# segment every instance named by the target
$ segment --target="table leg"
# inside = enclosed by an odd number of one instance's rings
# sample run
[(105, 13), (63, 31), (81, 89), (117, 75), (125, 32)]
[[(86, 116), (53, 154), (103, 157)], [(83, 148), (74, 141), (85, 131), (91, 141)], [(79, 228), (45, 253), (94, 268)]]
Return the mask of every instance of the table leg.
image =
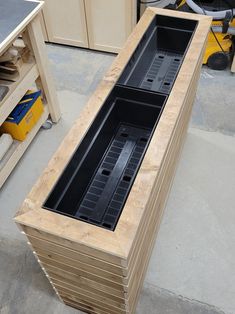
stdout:
[(235, 53), (234, 55), (231, 68), (231, 72), (235, 73)]
[(42, 86), (46, 99), (49, 110), (50, 115), (53, 122), (58, 122), (61, 116), (60, 111), (58, 100), (54, 83), (49, 67), (49, 62), (46, 51), (43, 35), (40, 22), (40, 18), (38, 15), (27, 27), (29, 37), (38, 68), (40, 77), (39, 76), (39, 80)]

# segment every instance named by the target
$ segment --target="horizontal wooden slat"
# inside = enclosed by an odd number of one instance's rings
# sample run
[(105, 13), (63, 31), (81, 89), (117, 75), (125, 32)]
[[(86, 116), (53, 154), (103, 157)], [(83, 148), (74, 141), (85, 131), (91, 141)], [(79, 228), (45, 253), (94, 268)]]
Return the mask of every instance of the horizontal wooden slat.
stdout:
[(113, 304), (105, 302), (103, 302), (92, 296), (85, 294), (84, 292), (82, 293), (77, 292), (69, 290), (70, 289), (59, 287), (61, 286), (56, 286), (58, 292), (61, 296), (64, 294), (68, 294), (66, 295), (72, 296), (79, 299), (82, 303), (87, 302), (88, 302), (91, 304), (96, 304), (100, 309), (104, 310), (108, 310), (111, 312), (125, 313), (126, 311), (126, 305), (125, 307), (121, 306), (123, 307), (114, 306)]
[(38, 255), (39, 261), (43, 264), (45, 268), (50, 265), (52, 267), (59, 268), (62, 272), (65, 271), (80, 277), (89, 279), (97, 283), (103, 284), (109, 288), (109, 287), (119, 291), (125, 291), (125, 286), (115, 282), (106, 279), (102, 277), (100, 277), (92, 273), (89, 273), (74, 267), (73, 266), (64, 264), (57, 261), (52, 261), (48, 259), (41, 256), (39, 257)]
[[(94, 266), (95, 268), (115, 274), (121, 276), (126, 274), (123, 274), (123, 268), (114, 265), (98, 259), (93, 257), (60, 245), (54, 243), (41, 238), (34, 237), (29, 234), (27, 234), (28, 239), (32, 245), (34, 249), (43, 250), (62, 255), (85, 264), (86, 265)], [(24, 229), (27, 233), (28, 228), (24, 228)]]
[(31, 243), (32, 245), (39, 258), (46, 261), (47, 263), (52, 265), (57, 262), (59, 262), (65, 265), (74, 267), (75, 268), (88, 273), (91, 274), (97, 275), (99, 277), (104, 278), (109, 281), (118, 283), (123, 284), (123, 279), (124, 277), (116, 275), (98, 268), (90, 266), (89, 264), (81, 263), (80, 261), (68, 258), (67, 257), (60, 254), (54, 253), (53, 252), (40, 249), (38, 249), (34, 246), (32, 242)]
[(83, 285), (89, 288), (90, 287), (95, 289), (99, 289), (99, 290), (110, 294), (123, 299), (126, 299), (126, 294), (124, 291), (118, 290), (115, 289), (88, 279), (71, 273), (66, 271), (61, 271), (61, 269), (54, 267), (50, 265), (46, 265), (46, 269), (44, 264), (43, 265), (46, 270), (46, 271), (51, 278), (54, 278), (63, 281), (73, 285)]
[(54, 286), (59, 289), (61, 288), (63, 291), (63, 287), (64, 288), (71, 291), (71, 293), (75, 292), (82, 294), (84, 294), (104, 303), (107, 303), (114, 306), (121, 308), (125, 308), (126, 306), (126, 301), (118, 298), (114, 296), (108, 294), (96, 289), (93, 289), (89, 287), (80, 286), (76, 285), (76, 286), (51, 278), (52, 281)]

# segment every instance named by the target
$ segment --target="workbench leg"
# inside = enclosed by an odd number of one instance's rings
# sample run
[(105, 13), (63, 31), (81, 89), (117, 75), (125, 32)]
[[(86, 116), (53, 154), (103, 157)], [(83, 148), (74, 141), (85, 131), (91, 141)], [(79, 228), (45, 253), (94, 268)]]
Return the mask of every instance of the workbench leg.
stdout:
[(59, 104), (54, 83), (51, 73), (49, 69), (49, 61), (47, 56), (45, 44), (40, 22), (40, 18), (38, 15), (27, 27), (29, 38), (31, 44), (38, 68), (40, 77), (39, 80), (43, 88), (43, 91), (45, 95), (50, 115), (53, 122), (58, 122), (61, 116), (60, 111)]
[(231, 68), (231, 72), (235, 73), (235, 54), (234, 54)]

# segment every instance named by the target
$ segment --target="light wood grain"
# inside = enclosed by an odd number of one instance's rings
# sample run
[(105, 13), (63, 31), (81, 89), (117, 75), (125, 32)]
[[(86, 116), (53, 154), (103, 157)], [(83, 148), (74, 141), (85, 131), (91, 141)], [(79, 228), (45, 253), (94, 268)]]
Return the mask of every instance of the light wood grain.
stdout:
[(43, 12), (44, 19), (49, 41), (57, 43), (82, 47), (111, 52), (119, 52), (136, 24), (136, 0), (69, 0), (67, 1), (63, 0), (59, 1), (53, 0), (45, 0), (45, 6)]
[(124, 308), (123, 310), (124, 305), (118, 306), (112, 306), (111, 303), (107, 303), (103, 302), (99, 299), (96, 297), (89, 295), (83, 291), (82, 293), (76, 292), (73, 291), (68, 289), (57, 286), (58, 291), (60, 295), (68, 294), (71, 298), (72, 297), (78, 298), (80, 302), (89, 302), (89, 304), (97, 306), (101, 309), (104, 310), (108, 311), (110, 314), (113, 313), (126, 313), (126, 309)]
[(64, 299), (64, 303), (70, 306), (80, 310), (86, 313), (97, 314), (109, 314), (105, 311), (103, 311), (99, 309), (94, 306), (92, 307), (87, 305), (80, 302), (71, 301), (70, 299), (65, 296)]
[(88, 307), (92, 309), (93, 308), (95, 312), (98, 310), (100, 310), (108, 314), (123, 314), (127, 312), (117, 308), (115, 309), (111, 309), (108, 305), (107, 307), (103, 306), (102, 306), (98, 303), (94, 303), (94, 301), (90, 298), (77, 294), (71, 295), (68, 291), (67, 293), (64, 291), (60, 291), (60, 295), (61, 295), (63, 299), (65, 298), (72, 301), (83, 304)]
[[(97, 268), (97, 270), (101, 269), (103, 271), (110, 272), (111, 274), (115, 274), (121, 276), (126, 274), (124, 273), (123, 272), (123, 268), (114, 265), (101, 260), (91, 256), (84, 254), (83, 254), (78, 251), (73, 250), (64, 246), (59, 245), (49, 241), (41, 239), (41, 238), (34, 237), (27, 233), (27, 237), (31, 244), (34, 250), (38, 252), (43, 252), (46, 256), (48, 252), (52, 253), (59, 254), (75, 261), (76, 262), (83, 263), (84, 265), (88, 265), (88, 268), (93, 267)], [(27, 231), (27, 228), (23, 230)]]
[[(78, 275), (65, 271), (61, 271), (61, 269), (54, 267), (50, 265), (47, 265), (46, 268), (48, 274), (50, 278), (54, 278), (68, 283), (73, 285), (77, 285), (79, 286), (84, 284), (89, 289), (90, 287), (96, 289), (98, 289), (103, 292), (108, 293), (115, 296), (115, 297), (124, 298), (125, 300), (125, 292), (118, 289), (112, 288), (114, 287), (107, 286), (98, 282), (94, 282), (94, 281)], [(45, 265), (44, 263), (44, 267), (45, 269)]]
[(52, 42), (70, 45), (82, 47), (88, 47), (88, 40), (86, 24), (86, 17), (85, 13), (84, 0), (45, 0), (45, 6), (43, 12), (44, 17), (49, 41)]
[(119, 276), (107, 271), (105, 271), (96, 267), (94, 267), (86, 263), (81, 263), (80, 261), (68, 258), (66, 256), (59, 254), (54, 253), (50, 251), (40, 250), (36, 249), (34, 250), (38, 253), (37, 254), (41, 260), (52, 265), (56, 265), (57, 261), (58, 262), (65, 265), (65, 267), (67, 266), (71, 266), (75, 268), (76, 269), (86, 272), (89, 274), (93, 274), (98, 276), (99, 277), (104, 278), (113, 282), (120, 283), (120, 284), (124, 283), (123, 277)]
[(235, 73), (235, 54), (234, 54), (231, 68), (231, 72)]
[(49, 63), (44, 42), (43, 34), (41, 28), (40, 20), (40, 16), (37, 16), (27, 27), (32, 48), (36, 61), (40, 76), (39, 79), (40, 79), (49, 109), (50, 114), (53, 122), (57, 122), (60, 118), (60, 112), (58, 100), (51, 72), (50, 71)]
[(119, 52), (122, 48), (126, 40), (135, 26), (136, 20), (134, 17), (134, 13), (136, 12), (136, 0), (91, 0), (84, 0), (86, 10), (87, 28), (89, 40), (89, 48), (93, 49), (106, 51), (111, 52)]
[(100, 293), (100, 291), (95, 289), (89, 288), (89, 290), (87, 290), (87, 287), (75, 286), (65, 282), (57, 280), (53, 278), (52, 279), (52, 280), (56, 288), (57, 287), (59, 290), (59, 286), (63, 291), (64, 288), (72, 292), (70, 293), (76, 292), (90, 296), (104, 303), (112, 304), (113, 305), (119, 308), (124, 308), (125, 302), (125, 300), (120, 299), (112, 295), (105, 293), (104, 292)]
[[(211, 22), (210, 18), (202, 16), (157, 9), (148, 9), (128, 40), (124, 48), (116, 59), (96, 91), (89, 101), (83, 112), (27, 198), (15, 219), (25, 233), (54, 286), (58, 291), (64, 302), (79, 308), (89, 309), (95, 313), (102, 311), (107, 311), (106, 306), (112, 311), (116, 312), (134, 313), (150, 256), (159, 227), (179, 156), (185, 137), (195, 95), (202, 59)], [(147, 28), (156, 14), (196, 20), (198, 24), (188, 48), (187, 52), (150, 143), (115, 230), (113, 232), (67, 217), (44, 210), (41, 206), (47, 195), (63, 170), (80, 141), (115, 84)]]
[[(89, 280), (94, 281), (94, 285), (96, 283), (100, 283), (109, 287), (113, 288), (117, 290), (123, 291), (125, 288), (120, 281), (121, 281), (118, 277), (118, 279), (111, 276), (110, 276), (112, 280), (107, 276), (108, 277), (103, 277), (99, 276), (94, 273), (86, 271), (80, 268), (74, 266), (74, 263), (72, 266), (72, 263), (68, 265), (57, 260), (52, 260), (43, 256), (40, 256), (38, 253), (38, 257), (42, 264), (49, 265), (53, 267), (57, 268), (61, 270), (61, 272), (65, 271), (75, 275), (78, 276), (89, 279)], [(116, 280), (116, 281), (113, 280), (117, 279)]]
[[(43, 11), (39, 13), (40, 17), (40, 22), (43, 34), (44, 40), (45, 41), (49, 42), (47, 41), (49, 41), (47, 32), (45, 23)], [(45, 5), (44, 8), (45, 10)]]

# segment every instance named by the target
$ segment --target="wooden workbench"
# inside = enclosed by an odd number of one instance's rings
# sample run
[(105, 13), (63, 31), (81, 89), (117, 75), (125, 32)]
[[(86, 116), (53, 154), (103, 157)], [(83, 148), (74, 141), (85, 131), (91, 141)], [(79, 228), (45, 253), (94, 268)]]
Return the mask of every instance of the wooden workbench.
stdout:
[[(194, 99), (207, 37), (211, 22), (209, 17), (179, 12), (151, 8), (147, 10), (128, 40), (123, 50), (115, 60), (112, 66), (87, 104), (79, 118), (66, 137), (26, 199), (16, 216), (15, 221), (26, 235), (34, 253), (58, 295), (62, 298), (65, 303), (90, 313), (134, 313), (143, 281), (162, 216), (167, 197), (173, 178), (178, 158), (186, 135), (188, 123)], [(197, 26), (163, 112), (154, 133), (115, 230), (111, 231), (43, 209), (42, 205), (92, 122), (116, 83), (128, 61), (136, 48), (147, 28), (156, 15), (169, 16), (198, 21)]]
[(52, 122), (57, 122), (60, 118), (60, 112), (56, 92), (49, 68), (47, 56), (39, 18), (43, 6), (43, 2), (16, 0), (6, 0), (0, 2), (0, 56), (4, 53), (21, 34), (31, 51), (33, 61), (26, 63), (21, 67), (20, 76), (15, 83), (9, 85), (9, 92), (0, 103), (0, 125), (2, 124), (26, 92), (32, 87), (35, 82), (38, 88), (42, 90), (44, 103), (44, 112), (43, 114), (33, 129), (28, 135), (25, 141), (21, 142), (15, 141), (0, 164), (0, 188), (7, 178), (20, 158), (23, 154), (38, 131), (50, 114)]

